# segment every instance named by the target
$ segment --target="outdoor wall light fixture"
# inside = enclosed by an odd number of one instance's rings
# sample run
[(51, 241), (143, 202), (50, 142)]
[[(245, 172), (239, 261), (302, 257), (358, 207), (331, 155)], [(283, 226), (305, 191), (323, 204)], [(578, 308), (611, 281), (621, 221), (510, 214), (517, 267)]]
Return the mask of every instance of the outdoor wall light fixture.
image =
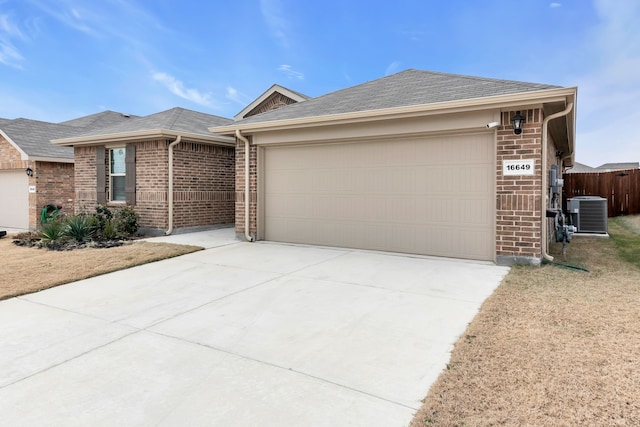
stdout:
[(513, 123), (514, 134), (518, 135), (522, 133), (523, 124), (525, 119), (520, 113), (520, 111), (517, 111), (515, 115), (510, 119)]
[(25, 170), (25, 173), (28, 175), (26, 176), (32, 177), (33, 175), (33, 170), (29, 167), (28, 166)]

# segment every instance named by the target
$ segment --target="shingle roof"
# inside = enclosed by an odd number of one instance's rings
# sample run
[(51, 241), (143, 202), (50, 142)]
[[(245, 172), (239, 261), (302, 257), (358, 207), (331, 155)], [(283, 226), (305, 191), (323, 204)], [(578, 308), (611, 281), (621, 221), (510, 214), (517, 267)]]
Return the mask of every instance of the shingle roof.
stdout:
[(57, 146), (49, 142), (53, 139), (73, 137), (88, 130), (115, 124), (128, 119), (120, 113), (109, 111), (102, 112), (59, 123), (52, 123), (22, 118), (14, 119), (0, 119), (0, 129), (23, 151), (30, 157), (38, 157), (58, 159), (74, 159), (74, 148)]
[(572, 167), (565, 172), (567, 173), (582, 173), (597, 172), (596, 168), (577, 162), (575, 162), (573, 166), (574, 167)]
[(606, 163), (597, 167), (596, 169), (601, 170), (617, 170), (636, 169), (640, 168), (640, 163), (638, 162), (625, 162), (621, 163)]
[(108, 110), (102, 112), (78, 118), (59, 123), (60, 124), (82, 128), (86, 131), (101, 128), (109, 127), (139, 116), (125, 114)]
[(476, 77), (410, 69), (398, 73), (334, 92), (302, 102), (240, 120), (236, 123), (250, 123), (301, 118), (409, 106), (519, 93), (560, 88), (560, 86)]
[(30, 157), (69, 159), (74, 159), (74, 148), (52, 144), (51, 140), (63, 139), (84, 136), (118, 134), (158, 129), (199, 134), (209, 138), (213, 136), (207, 129), (212, 125), (226, 125), (233, 120), (181, 108), (175, 108), (165, 111), (143, 117), (123, 114), (111, 111), (106, 111), (59, 123), (52, 123), (21, 118), (12, 120), (0, 118), (0, 129), (23, 151)]
[(74, 159), (74, 152), (72, 148), (66, 147), (59, 147), (49, 143), (52, 138), (59, 138), (68, 137), (78, 133), (78, 129), (73, 127), (52, 123), (20, 118), (3, 123), (0, 123), (0, 127), (5, 134), (23, 151), (29, 156), (38, 157), (69, 159)]
[(143, 117), (132, 117), (125, 121), (115, 125), (80, 133), (75, 137), (119, 134), (123, 134), (148, 130), (170, 130), (202, 135), (208, 137), (213, 136), (207, 129), (213, 125), (224, 125), (234, 122), (230, 119), (198, 112), (178, 107)]

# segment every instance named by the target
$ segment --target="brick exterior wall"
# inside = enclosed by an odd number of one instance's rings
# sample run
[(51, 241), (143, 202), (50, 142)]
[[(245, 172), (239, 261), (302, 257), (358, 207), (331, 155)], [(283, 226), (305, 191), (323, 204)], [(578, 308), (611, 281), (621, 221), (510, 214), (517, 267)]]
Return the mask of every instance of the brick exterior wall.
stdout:
[[(234, 170), (235, 160), (233, 147), (223, 147), (184, 141), (174, 147), (174, 229), (217, 225), (234, 223)], [(140, 217), (140, 226), (152, 232), (160, 232), (168, 228), (168, 148), (172, 140), (161, 139), (135, 142), (136, 152), (136, 202), (133, 208)], [(76, 193), (78, 212), (94, 212), (97, 205), (96, 147), (76, 147)], [(109, 194), (109, 148), (105, 153), (105, 183), (107, 195)], [(124, 206), (124, 203), (107, 202), (108, 208), (115, 209)]]
[[(140, 216), (140, 227), (157, 230), (166, 230), (168, 226), (168, 147), (171, 141), (162, 139), (160, 140), (150, 140), (136, 143), (136, 204), (133, 208)], [(108, 164), (105, 170), (107, 175), (105, 180), (107, 188), (107, 194), (109, 194), (109, 184), (108, 171)], [(121, 204), (114, 204), (108, 203), (108, 206), (121, 206)], [(105, 157), (108, 157), (108, 149)]]
[(74, 172), (75, 196), (75, 213), (86, 212), (94, 212), (97, 205), (97, 195), (96, 166), (95, 162), (96, 158), (95, 147), (89, 147), (83, 146), (74, 148), (75, 167)]
[(12, 145), (5, 139), (0, 134), (0, 169), (24, 169), (28, 166), (26, 162), (21, 160), (21, 156), (17, 149)]
[(180, 143), (174, 149), (174, 227), (181, 228), (226, 224), (233, 224), (235, 220), (235, 151), (233, 147), (186, 143)]
[[(235, 169), (236, 179), (235, 183), (236, 189), (235, 217), (236, 231), (236, 235), (244, 235), (245, 231), (245, 153), (244, 142), (236, 139), (236, 164)], [(249, 179), (250, 185), (250, 217), (249, 226), (250, 234), (254, 236), (257, 234), (257, 146), (250, 145), (249, 159), (250, 163)], [(251, 141), (251, 137), (247, 138)]]
[(34, 172), (33, 176), (29, 179), (29, 185), (36, 185), (36, 193), (29, 194), (29, 224), (30, 228), (37, 228), (39, 224), (41, 212), (45, 206), (50, 204), (62, 207), (61, 213), (73, 214), (75, 210), (74, 167), (74, 163), (43, 162), (37, 161), (32, 168)]

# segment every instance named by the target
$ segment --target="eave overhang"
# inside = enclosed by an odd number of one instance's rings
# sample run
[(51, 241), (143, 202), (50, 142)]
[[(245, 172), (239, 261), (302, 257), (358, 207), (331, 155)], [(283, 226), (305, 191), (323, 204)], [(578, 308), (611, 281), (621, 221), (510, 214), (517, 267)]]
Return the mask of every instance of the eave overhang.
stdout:
[(208, 131), (221, 135), (234, 135), (236, 130), (249, 134), (268, 131), (274, 131), (286, 129), (356, 123), (378, 120), (384, 120), (461, 112), (497, 108), (504, 110), (511, 108), (522, 108), (528, 105), (536, 105), (561, 102), (566, 104), (571, 99), (575, 99), (577, 88), (561, 88), (494, 96), (451, 101), (372, 110), (287, 119), (245, 123), (239, 122), (227, 125), (210, 127)]
[(235, 146), (235, 138), (212, 134), (211, 136), (194, 133), (163, 129), (148, 130), (109, 134), (74, 137), (50, 140), (53, 144), (61, 146), (84, 146), (123, 142), (132, 142), (150, 139), (174, 139), (181, 135), (185, 141), (216, 145)]

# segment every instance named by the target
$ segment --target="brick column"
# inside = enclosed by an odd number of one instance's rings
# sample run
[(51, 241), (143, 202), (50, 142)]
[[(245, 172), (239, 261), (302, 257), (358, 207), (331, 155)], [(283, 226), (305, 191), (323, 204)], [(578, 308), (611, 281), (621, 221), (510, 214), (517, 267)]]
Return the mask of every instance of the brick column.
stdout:
[(75, 194), (75, 202), (74, 207), (75, 213), (87, 212), (91, 213), (95, 212), (95, 207), (97, 206), (96, 197), (97, 180), (96, 173), (96, 160), (95, 147), (80, 146), (74, 148), (74, 155), (75, 163), (74, 172)]
[(36, 228), (39, 226), (40, 214), (45, 205), (51, 204), (62, 207), (62, 212), (69, 215), (73, 215), (75, 211), (74, 168), (74, 163), (41, 162), (35, 162), (34, 175), (30, 180), (30, 185), (36, 185), (37, 194), (30, 194), (30, 202), (30, 228)]
[[(498, 264), (528, 263), (539, 264), (541, 257), (541, 181), (542, 129), (543, 113), (540, 107), (520, 112), (526, 117), (523, 132), (519, 135), (515, 135), (510, 120), (516, 111), (502, 112), (502, 125), (497, 132), (496, 203), (496, 252)], [(523, 160), (526, 159), (535, 159), (535, 171), (533, 176), (503, 176), (503, 160)]]

